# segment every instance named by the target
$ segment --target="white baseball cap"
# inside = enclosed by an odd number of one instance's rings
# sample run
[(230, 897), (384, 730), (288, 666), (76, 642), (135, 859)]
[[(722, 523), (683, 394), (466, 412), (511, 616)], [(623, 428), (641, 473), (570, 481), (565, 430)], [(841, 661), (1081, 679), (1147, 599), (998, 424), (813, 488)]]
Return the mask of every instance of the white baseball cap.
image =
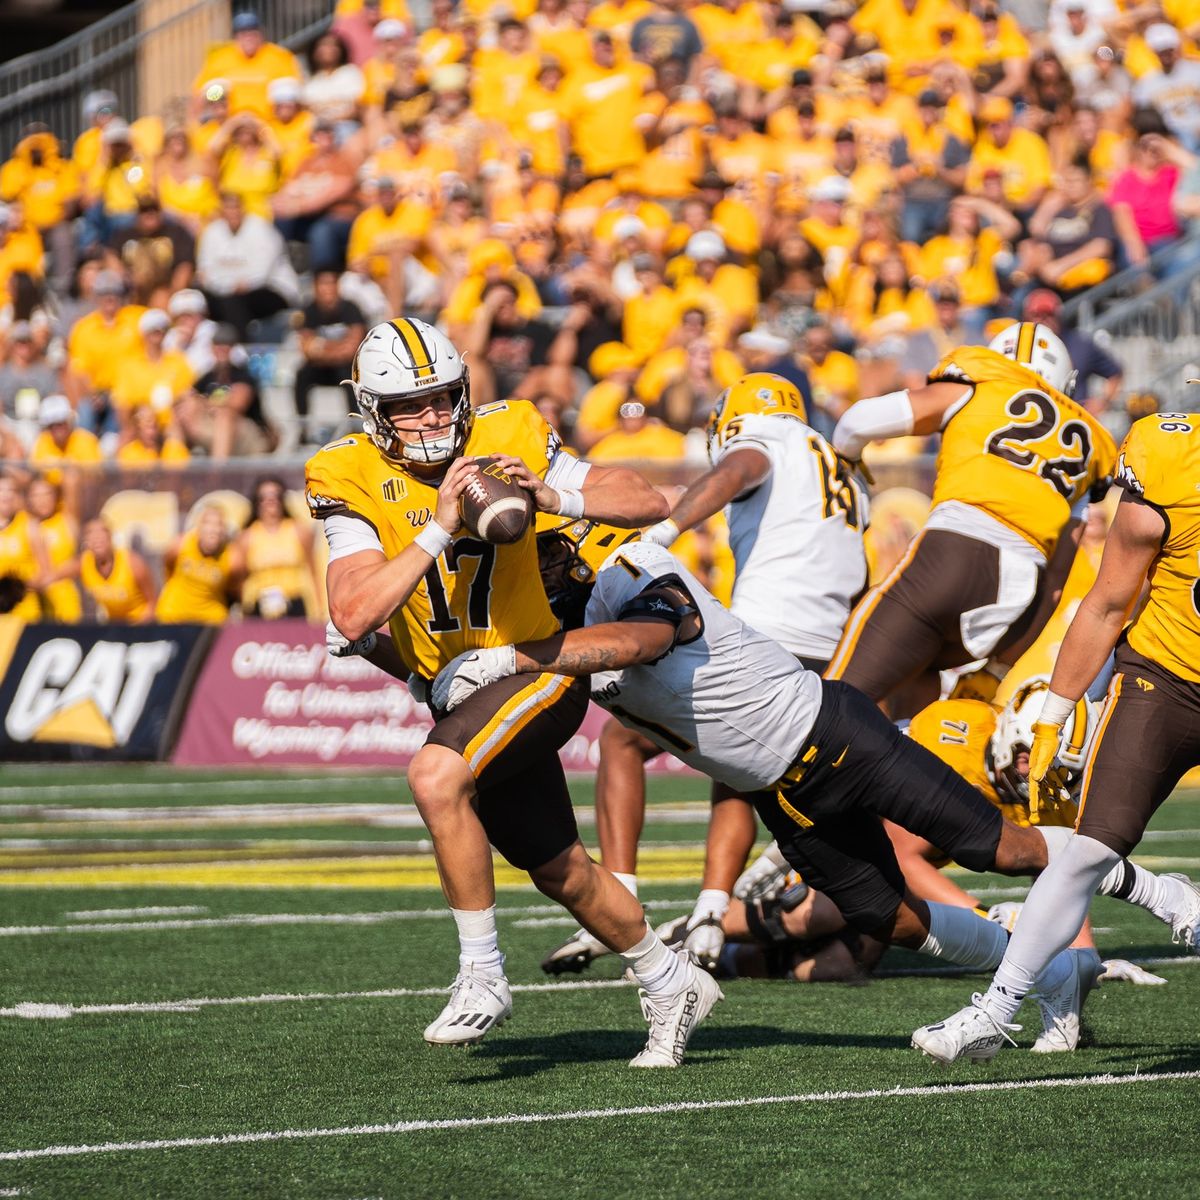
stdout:
[(140, 318), (138, 324), (139, 333), (144, 334), (155, 331), (164, 332), (170, 328), (171, 320), (167, 313), (161, 309), (150, 308)]
[(404, 38), (408, 33), (408, 27), (404, 22), (394, 18), (384, 18), (374, 28), (373, 34), (376, 41), (399, 39)]
[(1143, 38), (1147, 46), (1156, 53), (1168, 50), (1178, 50), (1182, 44), (1182, 39), (1177, 29), (1171, 25), (1164, 22), (1159, 22), (1149, 26), (1144, 33)]
[(188, 288), (179, 290), (171, 296), (168, 302), (167, 311), (171, 317), (178, 317), (184, 315), (207, 315), (207, 304), (204, 295), (197, 289)]
[(294, 78), (284, 77), (271, 80), (267, 88), (268, 99), (272, 104), (297, 103), (302, 99), (302, 88), (300, 82)]
[(685, 248), (685, 256), (694, 261), (722, 259), (726, 256), (726, 244), (720, 235), (714, 231), (708, 230), (703, 230), (693, 234), (689, 239)]
[(839, 175), (829, 175), (818, 182), (811, 190), (809, 196), (812, 201), (827, 201), (843, 203), (849, 199), (851, 194), (851, 186), (848, 180)]
[(52, 394), (42, 398), (38, 412), (38, 422), (41, 427), (47, 427), (54, 424), (65, 422), (70, 424), (74, 424), (74, 409), (66, 396), (61, 394)]

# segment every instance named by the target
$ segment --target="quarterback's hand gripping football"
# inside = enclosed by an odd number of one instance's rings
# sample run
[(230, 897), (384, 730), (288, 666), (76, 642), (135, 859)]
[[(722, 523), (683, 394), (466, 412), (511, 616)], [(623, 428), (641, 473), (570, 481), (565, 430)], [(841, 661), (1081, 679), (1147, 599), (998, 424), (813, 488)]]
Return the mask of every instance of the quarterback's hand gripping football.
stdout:
[(559, 494), (555, 489), (546, 484), (544, 480), (533, 472), (528, 467), (519, 457), (498, 454), (495, 458), (496, 464), (514, 479), (532, 495), (536, 511), (554, 513), (559, 512)]
[(461, 526), (460, 498), (468, 481), (480, 469), (474, 458), (458, 458), (451, 464), (438, 488), (438, 496), (433, 520), (448, 534), (455, 534)]
[(451, 712), (480, 689), (516, 673), (515, 646), (508, 645), (463, 652), (458, 655), (439, 672), (432, 685), (431, 702), (434, 708), (444, 712)]
[(329, 621), (326, 626), (326, 647), (330, 657), (339, 658), (367, 655), (373, 651), (377, 643), (377, 635), (373, 630), (353, 643), (337, 629), (333, 622)]
[(1034, 824), (1048, 823), (1052, 809), (1060, 800), (1065, 783), (1062, 772), (1054, 769), (1054, 761), (1058, 754), (1064, 725), (1038, 721), (1032, 727), (1034, 736), (1029, 755), (1029, 771), (1028, 780), (1031, 818)]

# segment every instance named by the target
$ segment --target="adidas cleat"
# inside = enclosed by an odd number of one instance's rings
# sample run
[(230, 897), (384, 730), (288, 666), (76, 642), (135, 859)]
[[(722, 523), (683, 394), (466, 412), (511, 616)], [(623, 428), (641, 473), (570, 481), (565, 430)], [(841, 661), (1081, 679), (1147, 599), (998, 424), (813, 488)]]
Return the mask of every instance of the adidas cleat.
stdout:
[(1077, 1048), (1080, 1036), (1082, 1008), (1102, 969), (1098, 953), (1093, 948), (1063, 951), (1070, 959), (1065, 962), (1052, 961), (1039, 980), (1051, 974), (1051, 968), (1058, 964), (1051, 977), (1059, 981), (1031, 995), (1037, 1002), (1041, 1013), (1043, 1030), (1032, 1047), (1034, 1053), (1070, 1052)]
[(568, 973), (583, 973), (597, 958), (613, 953), (586, 930), (580, 928), (545, 958), (541, 963), (542, 971), (552, 975)]
[(983, 996), (976, 992), (970, 1005), (942, 1021), (919, 1029), (912, 1034), (911, 1046), (943, 1064), (950, 1064), (964, 1057), (975, 1062), (986, 1062), (993, 1058), (1005, 1041), (1016, 1046), (1009, 1033), (1021, 1030), (1020, 1026), (998, 1022), (983, 1005)]
[(464, 1046), (478, 1042), (491, 1030), (501, 1025), (512, 1015), (511, 989), (505, 976), (483, 976), (475, 974), (473, 968), (469, 966), (459, 972), (451, 988), (450, 999), (440, 1014), (424, 1031), (424, 1040), (431, 1045)]
[(643, 989), (638, 992), (643, 1016), (649, 1024), (649, 1037), (643, 1050), (630, 1061), (631, 1066), (641, 1068), (674, 1068), (682, 1064), (687, 1044), (696, 1027), (704, 1020), (716, 1003), (724, 998), (715, 980), (686, 957), (685, 965), (686, 983), (678, 993), (664, 998), (652, 998)]

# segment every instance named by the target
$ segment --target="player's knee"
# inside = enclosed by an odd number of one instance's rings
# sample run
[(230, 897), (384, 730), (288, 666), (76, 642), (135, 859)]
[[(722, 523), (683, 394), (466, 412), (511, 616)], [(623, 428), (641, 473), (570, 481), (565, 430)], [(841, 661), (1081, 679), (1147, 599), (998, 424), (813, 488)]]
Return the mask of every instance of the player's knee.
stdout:
[(602, 728), (598, 741), (600, 753), (605, 756), (624, 755), (634, 754), (644, 759), (659, 753), (659, 749), (637, 732), (624, 726), (614, 718), (610, 718)]
[(536, 887), (545, 895), (572, 910), (581, 903), (585, 903), (596, 882), (593, 875), (595, 866), (580, 843), (576, 842), (550, 860), (530, 870), (530, 876)]
[(426, 745), (414, 757), (408, 771), (408, 783), (419, 811), (426, 822), (470, 801), (474, 791), (474, 780), (466, 761), (458, 754), (443, 746)]
[(883, 890), (858, 897), (850, 907), (839, 904), (847, 925), (856, 932), (887, 941), (894, 939), (901, 908), (901, 897), (894, 892)]

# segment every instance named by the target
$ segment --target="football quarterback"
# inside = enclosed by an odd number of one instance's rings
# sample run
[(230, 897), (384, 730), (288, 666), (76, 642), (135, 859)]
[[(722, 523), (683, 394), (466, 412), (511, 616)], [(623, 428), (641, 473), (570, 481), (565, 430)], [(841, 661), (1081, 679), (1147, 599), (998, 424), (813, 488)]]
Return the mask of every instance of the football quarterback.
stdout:
[[(568, 521), (599, 519), (632, 528), (664, 517), (666, 502), (644, 479), (628, 469), (594, 467), (564, 452), (555, 432), (526, 400), (509, 400), (473, 409), (467, 365), (443, 333), (418, 320), (399, 318), (371, 328), (355, 355), (351, 382), (365, 431), (324, 446), (306, 465), (310, 511), (322, 522), (330, 550), (327, 584), (330, 616), (343, 652), (379, 654), (377, 628), (388, 624), (387, 654), (396, 673), (412, 674), (419, 688), (462, 652), (553, 635), (560, 627), (538, 578), (538, 543), (532, 527), (516, 542), (498, 545), (469, 535), (462, 527), (459, 498), (480, 469), (475, 459), (490, 455), (530, 493), (538, 510)], [(642, 986), (651, 1032), (646, 1048), (633, 1061), (636, 1066), (677, 1066), (691, 1031), (720, 996), (714, 983), (654, 935), (633, 897), (588, 857), (579, 840), (557, 749), (577, 730), (588, 700), (584, 684), (560, 672), (541, 672), (531, 678), (513, 677), (484, 688), (452, 714), (434, 705), (435, 725), (409, 767), (408, 782), (433, 843), (443, 889), (458, 926), (461, 965), (448, 1004), (423, 1035), (432, 1044), (474, 1043), (511, 1015), (511, 995), (496, 934), (491, 844), (624, 960)]]

